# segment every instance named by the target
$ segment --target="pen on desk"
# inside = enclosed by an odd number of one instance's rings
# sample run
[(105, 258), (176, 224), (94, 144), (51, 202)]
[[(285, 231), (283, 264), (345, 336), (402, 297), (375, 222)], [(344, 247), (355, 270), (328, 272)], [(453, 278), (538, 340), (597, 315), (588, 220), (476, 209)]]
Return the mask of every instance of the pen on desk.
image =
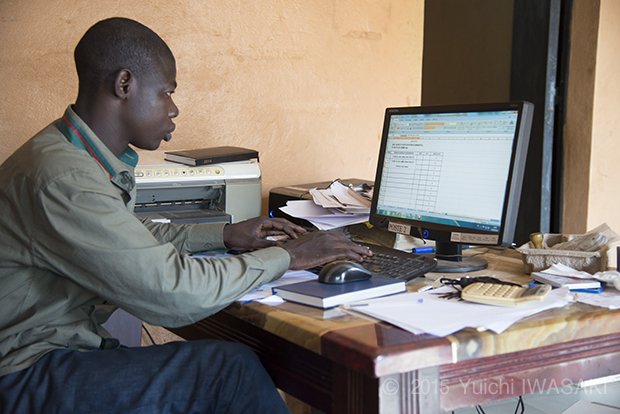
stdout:
[(422, 247), (416, 247), (412, 248), (412, 252), (415, 253), (419, 254), (426, 253), (433, 253), (435, 252), (435, 248), (431, 246), (424, 246)]
[(344, 307), (347, 308), (360, 307), (364, 306), (368, 306), (370, 304), (366, 303), (354, 303), (352, 304), (348, 304)]
[[(419, 254), (430, 253), (434, 253), (435, 251), (435, 247), (433, 246), (423, 246), (421, 247), (416, 247), (412, 248), (412, 252), (415, 253)], [(469, 249), (469, 246), (463, 244), (462, 249)]]

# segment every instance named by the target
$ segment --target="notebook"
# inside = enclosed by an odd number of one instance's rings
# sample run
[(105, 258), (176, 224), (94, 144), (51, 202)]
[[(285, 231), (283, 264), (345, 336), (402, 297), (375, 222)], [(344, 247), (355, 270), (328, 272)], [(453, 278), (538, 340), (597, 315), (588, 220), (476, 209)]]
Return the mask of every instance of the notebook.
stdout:
[(402, 292), (406, 291), (405, 281), (381, 276), (375, 275), (369, 279), (341, 284), (329, 284), (321, 283), (316, 280), (302, 282), (276, 287), (273, 288), (273, 293), (286, 300), (325, 309), (349, 303)]
[(215, 147), (176, 151), (168, 151), (164, 153), (164, 160), (176, 162), (192, 166), (197, 166), (218, 163), (240, 161), (259, 158), (258, 151), (251, 149), (229, 146)]

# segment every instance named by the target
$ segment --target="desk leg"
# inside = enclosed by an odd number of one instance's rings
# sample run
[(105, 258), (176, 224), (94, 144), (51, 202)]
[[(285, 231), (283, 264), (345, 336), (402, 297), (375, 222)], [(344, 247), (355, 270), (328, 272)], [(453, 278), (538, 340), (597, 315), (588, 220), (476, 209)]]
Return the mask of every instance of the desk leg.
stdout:
[(437, 367), (422, 369), (406, 373), (396, 374), (381, 378), (379, 382), (379, 399), (380, 403), (379, 412), (384, 413), (440, 413), (440, 406), (439, 371)]
[(430, 413), (435, 414), (440, 412), (439, 368), (429, 368), (411, 372), (391, 375), (377, 379), (368, 377), (360, 373), (341, 366), (334, 365), (333, 398), (333, 412), (350, 414), (365, 413), (387, 413), (391, 414), (402, 413)]

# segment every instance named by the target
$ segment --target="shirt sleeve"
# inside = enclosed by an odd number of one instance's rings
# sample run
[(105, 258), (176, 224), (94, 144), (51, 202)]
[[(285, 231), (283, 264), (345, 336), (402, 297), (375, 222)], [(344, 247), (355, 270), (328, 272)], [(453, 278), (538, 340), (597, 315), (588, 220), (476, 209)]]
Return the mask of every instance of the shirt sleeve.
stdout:
[(146, 226), (156, 239), (162, 243), (172, 243), (179, 252), (186, 253), (192, 253), (200, 251), (222, 249), (226, 247), (223, 240), (223, 229), (226, 223), (209, 223), (189, 224), (159, 223), (153, 222), (149, 219), (141, 219), (142, 223)]
[[(40, 210), (38, 228), (33, 244), (36, 265), (67, 278), (80, 287), (126, 310), (144, 321), (161, 326), (181, 326), (194, 322), (218, 311), (255, 287), (280, 277), (287, 270), (291, 258), (283, 248), (272, 247), (232, 257), (195, 259), (180, 253), (171, 242), (162, 243), (126, 207), (116, 187), (102, 178), (79, 171), (70, 171), (47, 184), (37, 195), (36, 201)], [(185, 242), (189, 250), (201, 248), (198, 239), (205, 237), (204, 247), (220, 243), (222, 231), (210, 226), (195, 226), (190, 229)], [(208, 239), (213, 230), (220, 232)], [(171, 240), (175, 238), (169, 235), (161, 238)]]

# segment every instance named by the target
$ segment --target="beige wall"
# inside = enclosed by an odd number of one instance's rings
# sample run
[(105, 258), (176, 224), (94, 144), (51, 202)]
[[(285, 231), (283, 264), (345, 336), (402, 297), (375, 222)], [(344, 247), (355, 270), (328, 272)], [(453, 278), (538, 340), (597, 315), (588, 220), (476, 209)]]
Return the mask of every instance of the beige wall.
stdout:
[(571, 27), (571, 47), (569, 59), (569, 71), (566, 98), (566, 117), (564, 129), (564, 148), (563, 203), (562, 232), (567, 233), (582, 233), (587, 230), (587, 222), (589, 181), (594, 93), (599, 12), (600, 4), (599, 0), (576, 0), (573, 7)]
[[(620, 217), (617, 213), (620, 200), (620, 169), (618, 162), (620, 147), (620, 125), (618, 111), (620, 99), (620, 29), (617, 24), (620, 18), (620, 2), (613, 0), (575, 0), (571, 30), (571, 49), (567, 98), (567, 110), (564, 138), (563, 233), (582, 233), (606, 222), (615, 232), (620, 234)], [(616, 267), (616, 250), (611, 248), (608, 255), (609, 266)], [(616, 241), (611, 247), (619, 245), (620, 241)]]
[(620, 19), (620, 2), (616, 0), (601, 0), (596, 57), (591, 157), (589, 188), (589, 207), (587, 217), (587, 227), (591, 228), (603, 222), (607, 222), (616, 231), (620, 233), (620, 168), (620, 27), (618, 23)]
[(613, 0), (576, 0), (574, 6), (572, 29), (569, 86), (567, 97), (567, 118), (565, 130), (564, 218), (563, 232), (574, 233), (583, 232), (605, 222), (620, 234), (620, 217), (617, 213), (620, 196), (620, 170), (618, 159), (620, 152), (620, 124), (618, 115), (620, 100), (620, 28), (617, 24), (620, 18), (620, 2)]
[(423, 18), (423, 0), (292, 0), (180, 1), (176, 2), (148, 1), (121, 2), (109, 0), (97, 1), (40, 0), (4, 1), (0, 2), (0, 77), (4, 82), (3, 98), (0, 105), (0, 162), (34, 133), (62, 114), (65, 107), (75, 99), (77, 87), (72, 58), (73, 48), (85, 30), (96, 21), (109, 16), (130, 17), (145, 23), (161, 35), (176, 55), (179, 86), (175, 96), (180, 112), (173, 141), (163, 145), (162, 150), (222, 145), (246, 146), (260, 151), (263, 177), (263, 196), (274, 186), (350, 177), (373, 179), (384, 110), (387, 106), (414, 105), (420, 103)]

